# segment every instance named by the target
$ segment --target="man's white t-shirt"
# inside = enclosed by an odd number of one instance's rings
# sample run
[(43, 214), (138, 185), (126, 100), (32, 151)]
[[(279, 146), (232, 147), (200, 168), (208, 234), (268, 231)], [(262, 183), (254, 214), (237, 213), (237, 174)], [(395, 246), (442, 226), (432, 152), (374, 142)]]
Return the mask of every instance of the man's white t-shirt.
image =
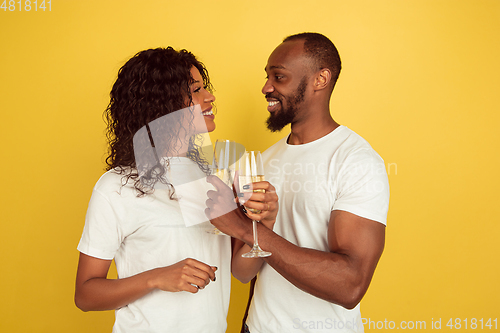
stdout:
[[(187, 292), (168, 292), (157, 290), (117, 310), (113, 333), (128, 332), (201, 332), (220, 333), (225, 332), (230, 293), (230, 262), (231, 250), (229, 237), (211, 234), (206, 231), (214, 228), (208, 221), (187, 227), (179, 202), (189, 197), (185, 192), (180, 196), (179, 201), (170, 199), (167, 189), (156, 189), (154, 193), (138, 198), (131, 182), (122, 187), (123, 176), (111, 170), (104, 174), (95, 185), (88, 208), (84, 230), (78, 248), (80, 252), (96, 258), (115, 261), (119, 278), (125, 278), (155, 268), (169, 266), (187, 258), (192, 258), (213, 266), (217, 266), (216, 280), (194, 294)], [(170, 162), (171, 174), (181, 173), (191, 175), (195, 184), (203, 184), (193, 196), (205, 195), (211, 185), (205, 182), (204, 175), (195, 163), (187, 158), (172, 158)], [(199, 209), (205, 210), (205, 205)]]
[[(348, 128), (340, 126), (324, 137), (304, 145), (289, 145), (285, 137), (263, 153), (266, 179), (276, 187), (280, 207), (274, 229), (276, 233), (299, 247), (315, 249), (328, 252), (328, 224), (332, 210), (343, 210), (359, 216), (386, 224), (389, 199), (389, 184), (384, 162), (366, 141)], [(258, 275), (247, 323), (251, 333), (330, 332), (363, 332), (359, 304), (354, 309), (349, 310), (311, 295), (299, 289), (285, 279), (265, 262)]]

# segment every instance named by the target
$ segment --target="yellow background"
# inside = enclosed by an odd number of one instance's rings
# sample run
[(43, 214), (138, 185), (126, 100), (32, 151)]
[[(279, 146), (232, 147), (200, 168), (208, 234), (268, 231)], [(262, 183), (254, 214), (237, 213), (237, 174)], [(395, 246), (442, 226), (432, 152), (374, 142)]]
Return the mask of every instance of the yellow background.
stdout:
[[(499, 318), (499, 183), (500, 0), (430, 0), (228, 1), (86, 1), (52, 0), (52, 12), (35, 12), (0, 10), (1, 210), (0, 254), (0, 332), (111, 332), (113, 312), (82, 313), (73, 303), (74, 282), (78, 255), (77, 248), (92, 187), (103, 171), (106, 147), (102, 114), (119, 67), (136, 52), (150, 47), (169, 46), (191, 50), (208, 66), (216, 92), (218, 112), (212, 140), (231, 138), (253, 149), (263, 150), (286, 134), (271, 134), (265, 129), (266, 103), (260, 91), (265, 79), (264, 67), (270, 53), (286, 35), (313, 30), (329, 36), (338, 48), (344, 65), (331, 104), (333, 118), (364, 136), (387, 162), (391, 188), (386, 249), (367, 294), (362, 302), (362, 316), (373, 321), (425, 321), (429, 332), (432, 322), (441, 318), (443, 331), (449, 318), (466, 319)], [(228, 332), (237, 332), (246, 300), (247, 286), (233, 282)]]

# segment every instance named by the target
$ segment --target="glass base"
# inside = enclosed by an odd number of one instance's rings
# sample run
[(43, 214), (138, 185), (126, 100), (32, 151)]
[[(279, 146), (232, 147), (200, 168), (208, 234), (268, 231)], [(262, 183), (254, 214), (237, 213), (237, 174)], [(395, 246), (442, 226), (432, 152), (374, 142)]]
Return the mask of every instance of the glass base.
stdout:
[(254, 258), (267, 257), (272, 255), (272, 253), (270, 252), (264, 251), (258, 246), (254, 246), (251, 251), (246, 253), (242, 254), (242, 257), (247, 258)]

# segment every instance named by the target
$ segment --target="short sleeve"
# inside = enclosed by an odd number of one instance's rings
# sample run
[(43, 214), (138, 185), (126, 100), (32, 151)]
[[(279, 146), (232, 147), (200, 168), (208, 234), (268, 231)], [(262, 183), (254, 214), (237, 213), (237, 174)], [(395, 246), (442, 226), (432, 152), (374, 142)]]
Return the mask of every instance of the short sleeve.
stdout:
[(119, 227), (118, 218), (112, 206), (105, 196), (101, 194), (98, 190), (94, 189), (90, 200), (86, 216), (84, 228), (81, 239), (77, 248), (81, 252), (87, 255), (101, 259), (109, 260), (113, 259), (122, 242), (121, 235), (122, 234)]
[(361, 149), (350, 154), (335, 174), (334, 179), (335, 187), (332, 210), (344, 210), (359, 216), (386, 224), (389, 201), (389, 184), (384, 162), (376, 152), (370, 149)]

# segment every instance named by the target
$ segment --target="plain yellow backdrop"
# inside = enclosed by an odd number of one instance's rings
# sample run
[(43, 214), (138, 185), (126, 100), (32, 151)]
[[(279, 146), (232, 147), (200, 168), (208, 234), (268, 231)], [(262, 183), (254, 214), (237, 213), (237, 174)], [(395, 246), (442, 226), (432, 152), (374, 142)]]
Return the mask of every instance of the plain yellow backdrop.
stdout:
[[(114, 318), (113, 312), (83, 313), (72, 303), (79, 242), (91, 189), (103, 171), (106, 146), (102, 114), (119, 67), (136, 52), (148, 48), (168, 45), (193, 51), (207, 66), (217, 92), (217, 128), (211, 139), (234, 139), (250, 149), (264, 150), (287, 133), (272, 134), (265, 129), (266, 103), (260, 91), (265, 80), (264, 66), (271, 51), (289, 34), (317, 30), (331, 38), (339, 50), (344, 66), (330, 105), (335, 119), (365, 137), (385, 160), (392, 188), (385, 250), (362, 306), (362, 317), (375, 322), (426, 321), (427, 332), (439, 318), (445, 331), (450, 318), (461, 321), (461, 330), (475, 318), (499, 318), (499, 226), (500, 106), (500, 0), (417, 0), (241, 1), (237, 0), (189, 1), (86, 1), (52, 0), (51, 11), (26, 11), (24, 0), (22, 10), (0, 9), (1, 213), (0, 252), (0, 332), (110, 332)], [(249, 287), (233, 280), (228, 332), (238, 332)], [(382, 331), (373, 326), (366, 331)]]

